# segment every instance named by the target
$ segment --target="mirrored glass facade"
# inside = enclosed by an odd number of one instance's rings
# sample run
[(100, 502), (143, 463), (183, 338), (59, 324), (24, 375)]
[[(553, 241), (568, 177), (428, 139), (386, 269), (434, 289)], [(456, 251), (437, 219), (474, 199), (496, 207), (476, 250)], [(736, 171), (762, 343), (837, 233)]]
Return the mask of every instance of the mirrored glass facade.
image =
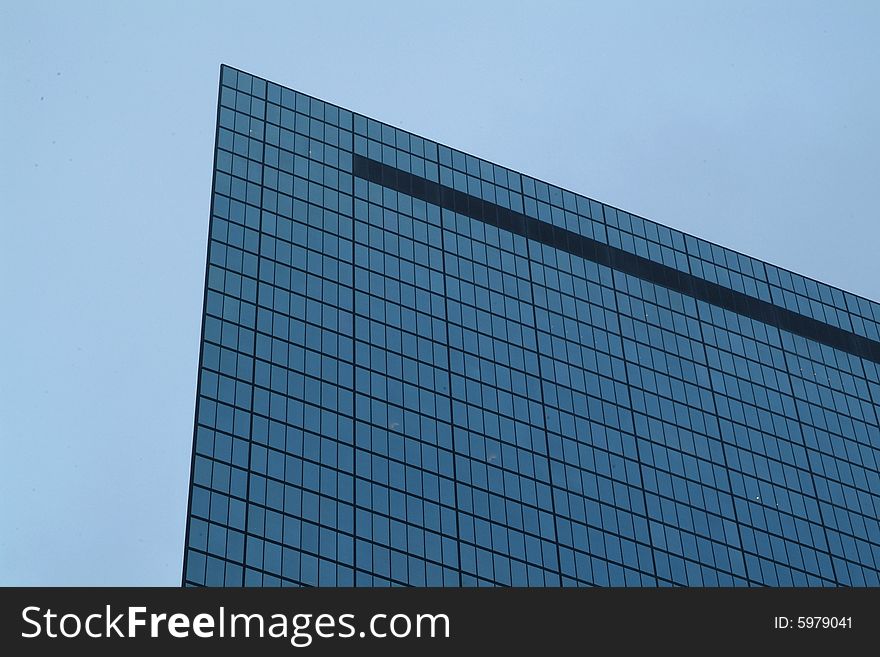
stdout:
[(622, 586), (789, 586), (880, 585), (880, 427), (880, 305), (234, 69), (222, 67), (190, 501), (183, 576), (186, 585), (269, 586)]

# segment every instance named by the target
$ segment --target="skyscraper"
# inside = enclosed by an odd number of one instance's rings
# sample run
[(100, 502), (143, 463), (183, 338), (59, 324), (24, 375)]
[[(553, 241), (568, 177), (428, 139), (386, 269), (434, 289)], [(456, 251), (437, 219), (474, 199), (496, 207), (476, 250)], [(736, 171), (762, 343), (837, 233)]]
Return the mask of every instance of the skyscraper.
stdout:
[(193, 585), (578, 585), (880, 585), (880, 427), (880, 305), (234, 69), (222, 67), (184, 582)]

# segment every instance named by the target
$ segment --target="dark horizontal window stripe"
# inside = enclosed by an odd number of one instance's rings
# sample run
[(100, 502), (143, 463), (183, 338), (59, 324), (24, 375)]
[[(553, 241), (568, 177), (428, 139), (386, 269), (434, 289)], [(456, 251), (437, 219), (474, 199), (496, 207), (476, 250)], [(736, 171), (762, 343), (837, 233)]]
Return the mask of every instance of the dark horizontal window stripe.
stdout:
[(523, 214), (360, 155), (354, 154), (353, 171), (355, 176), (536, 241), (722, 308), (848, 353), (880, 363), (880, 343), (840, 328), (684, 272)]

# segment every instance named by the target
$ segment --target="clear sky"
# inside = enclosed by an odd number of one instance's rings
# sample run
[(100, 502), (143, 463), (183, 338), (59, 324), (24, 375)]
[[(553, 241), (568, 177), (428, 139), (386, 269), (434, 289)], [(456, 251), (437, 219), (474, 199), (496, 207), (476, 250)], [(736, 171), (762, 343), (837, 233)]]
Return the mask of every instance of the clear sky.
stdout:
[(176, 585), (180, 582), (197, 367), (218, 76), (222, 62), (875, 300), (880, 299), (878, 184), (880, 177), (880, 2), (680, 2), (169, 2), (4, 2), (0, 7), (0, 553), (0, 585)]

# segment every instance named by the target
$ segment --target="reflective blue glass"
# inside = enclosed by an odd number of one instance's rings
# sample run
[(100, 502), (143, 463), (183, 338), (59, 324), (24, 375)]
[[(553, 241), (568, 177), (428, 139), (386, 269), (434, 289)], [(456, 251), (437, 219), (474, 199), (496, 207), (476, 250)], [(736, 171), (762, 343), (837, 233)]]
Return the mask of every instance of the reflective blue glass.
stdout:
[(186, 585), (269, 586), (758, 586), (880, 586), (880, 424), (880, 305), (228, 67), (222, 67), (184, 578)]

